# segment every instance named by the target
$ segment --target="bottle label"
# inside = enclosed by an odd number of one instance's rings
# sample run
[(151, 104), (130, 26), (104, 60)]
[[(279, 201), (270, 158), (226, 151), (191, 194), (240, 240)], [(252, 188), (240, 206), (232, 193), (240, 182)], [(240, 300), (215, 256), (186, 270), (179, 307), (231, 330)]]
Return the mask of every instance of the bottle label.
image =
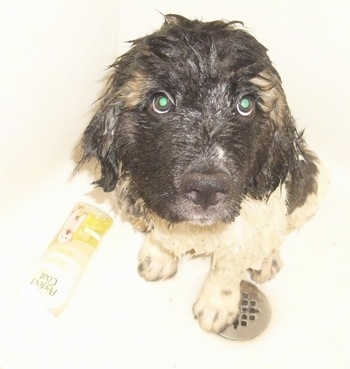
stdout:
[(56, 238), (56, 241), (62, 244), (78, 241), (86, 243), (94, 247), (98, 245), (101, 240), (103, 234), (111, 227), (113, 221), (114, 220), (101, 210), (87, 204), (79, 203), (73, 209)]
[(56, 294), (58, 285), (58, 280), (55, 276), (48, 274), (44, 272), (39, 272), (33, 276), (33, 278), (30, 284), (45, 292), (50, 296), (54, 296)]
[(20, 297), (24, 298), (22, 307), (26, 308), (26, 301), (35, 307), (42, 307), (47, 309), (56, 315), (63, 309), (74, 289), (88, 260), (97, 246), (105, 232), (109, 229), (113, 222), (112, 218), (101, 210), (93, 206), (79, 202), (73, 209), (63, 226), (53, 241), (49, 249), (45, 252), (27, 283), (22, 289), (20, 293)]
[(62, 244), (65, 244), (70, 242), (73, 240), (79, 229), (87, 218), (88, 214), (84, 206), (80, 204), (77, 204), (68, 217), (61, 230), (57, 236), (57, 241)]
[(64, 306), (69, 298), (81, 273), (81, 267), (75, 260), (68, 256), (53, 251), (40, 262), (27, 285), (23, 288), (22, 295), (26, 295), (34, 303), (46, 308), (57, 315)]

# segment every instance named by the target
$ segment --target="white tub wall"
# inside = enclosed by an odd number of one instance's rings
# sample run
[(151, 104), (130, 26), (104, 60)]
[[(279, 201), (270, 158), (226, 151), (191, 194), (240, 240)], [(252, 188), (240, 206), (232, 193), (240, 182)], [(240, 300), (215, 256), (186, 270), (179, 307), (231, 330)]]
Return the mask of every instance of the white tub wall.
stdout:
[[(180, 368), (207, 369), (222, 367), (284, 369), (305, 366), (309, 368), (349, 368), (349, 298), (340, 281), (348, 281), (349, 205), (349, 153), (348, 90), (350, 55), (346, 47), (350, 32), (348, 21), (350, 6), (346, 0), (324, 1), (236, 0), (159, 2), (154, 0), (145, 1), (39, 0), (3, 0), (0, 4), (1, 69), (0, 86), (0, 169), (2, 175), (0, 197), (0, 221), (2, 233), (0, 268), (0, 368), (6, 369), (19, 366), (26, 369), (55, 368), (119, 368), (140, 367), (156, 369)], [(281, 75), (291, 108), (300, 128), (306, 128), (306, 135), (311, 145), (327, 162), (333, 178), (328, 197), (316, 218), (297, 234), (287, 239), (283, 251), (285, 266), (274, 281), (261, 287), (269, 298), (273, 313), (272, 320), (265, 334), (252, 341), (240, 343), (223, 340), (219, 337), (203, 333), (192, 317), (191, 309), (207, 270), (201, 260), (182, 263), (178, 275), (169, 281), (152, 284), (144, 282), (136, 273), (137, 252), (143, 238), (118, 219), (95, 256), (78, 290), (55, 328), (42, 331), (25, 330), (19, 325), (7, 333), (3, 317), (23, 270), (40, 256), (41, 252), (62, 223), (72, 205), (91, 190), (84, 172), (69, 180), (73, 165), (71, 152), (94, 111), (91, 105), (103, 88), (107, 73), (104, 69), (127, 45), (123, 42), (152, 32), (163, 20), (156, 10), (209, 20), (220, 18), (243, 20), (249, 28), (270, 50), (270, 55)], [(109, 210), (102, 201), (102, 191), (93, 191), (93, 200)], [(1, 362), (2, 345), (6, 358)]]
[(76, 145), (84, 125), (89, 121), (92, 111), (91, 105), (101, 92), (105, 83), (104, 69), (114, 58), (118, 49), (119, 20), (119, 2), (114, 0), (106, 0), (101, 3), (93, 0), (60, 0), (54, 1), (36, 0), (32, 1), (20, 0), (1, 0), (0, 5), (0, 31), (1, 45), (0, 58), (1, 62), (0, 77), (0, 155), (2, 179), (1, 183), (0, 204), (10, 203), (33, 190), (35, 183), (71, 157), (71, 151)]

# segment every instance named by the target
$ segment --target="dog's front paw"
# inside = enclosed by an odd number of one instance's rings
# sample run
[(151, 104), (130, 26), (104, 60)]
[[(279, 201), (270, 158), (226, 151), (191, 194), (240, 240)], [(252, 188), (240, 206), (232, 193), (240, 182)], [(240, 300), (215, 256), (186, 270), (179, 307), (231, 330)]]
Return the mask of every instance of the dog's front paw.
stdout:
[(240, 290), (239, 284), (233, 288), (223, 289), (220, 285), (212, 284), (207, 281), (204, 286), (198, 299), (193, 307), (193, 312), (201, 327), (208, 332), (218, 333), (226, 329), (226, 327), (232, 324), (239, 312)]
[(178, 262), (178, 258), (166, 250), (164, 249), (146, 242), (140, 251), (139, 256), (139, 260), (138, 271), (140, 275), (149, 281), (154, 281), (169, 278), (176, 274)]
[(281, 259), (278, 251), (275, 250), (263, 261), (262, 265), (261, 270), (247, 269), (250, 274), (251, 279), (258, 283), (263, 283), (273, 278), (279, 272), (283, 265), (283, 263)]

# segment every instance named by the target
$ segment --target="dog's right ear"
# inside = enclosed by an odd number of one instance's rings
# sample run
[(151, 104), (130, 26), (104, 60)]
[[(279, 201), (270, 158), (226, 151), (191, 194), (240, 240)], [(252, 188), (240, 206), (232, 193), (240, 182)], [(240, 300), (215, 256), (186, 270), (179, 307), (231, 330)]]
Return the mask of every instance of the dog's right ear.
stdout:
[(165, 14), (167, 15), (162, 15), (164, 16), (164, 20), (166, 25), (177, 25), (182, 26), (191, 24), (193, 22), (188, 19), (182, 16), (175, 14)]
[(100, 165), (101, 171), (101, 178), (93, 183), (103, 188), (104, 192), (109, 192), (115, 189), (119, 175), (118, 161), (116, 144), (114, 135), (117, 126), (121, 108), (119, 104), (105, 104), (103, 103), (92, 119), (84, 133), (81, 141), (82, 157), (78, 164), (78, 168), (83, 164), (92, 159), (96, 159)]

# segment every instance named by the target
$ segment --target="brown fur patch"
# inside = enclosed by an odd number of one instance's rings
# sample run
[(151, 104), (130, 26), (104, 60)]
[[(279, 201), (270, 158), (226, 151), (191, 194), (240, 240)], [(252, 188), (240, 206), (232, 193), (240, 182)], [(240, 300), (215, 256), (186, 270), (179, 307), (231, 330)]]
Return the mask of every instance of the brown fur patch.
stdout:
[(270, 115), (271, 120), (279, 124), (283, 123), (285, 119), (285, 112), (287, 104), (283, 90), (280, 82), (275, 75), (272, 74), (267, 71), (264, 71), (257, 76), (249, 80), (260, 89), (263, 101), (260, 105), (264, 112)]
[(145, 76), (138, 72), (136, 72), (132, 78), (125, 83), (118, 93), (118, 97), (123, 101), (123, 108), (132, 108), (138, 105), (142, 99), (143, 92), (147, 84), (147, 80)]

